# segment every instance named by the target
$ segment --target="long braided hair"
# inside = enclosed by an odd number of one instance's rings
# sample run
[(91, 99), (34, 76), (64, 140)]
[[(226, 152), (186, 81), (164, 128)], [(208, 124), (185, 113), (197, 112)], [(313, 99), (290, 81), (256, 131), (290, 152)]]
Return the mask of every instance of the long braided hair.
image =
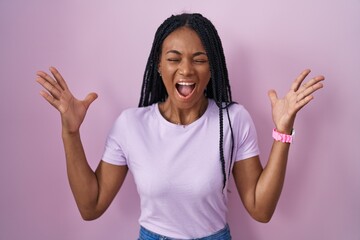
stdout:
[[(181, 27), (188, 27), (195, 31), (199, 36), (206, 51), (210, 67), (211, 77), (205, 91), (207, 97), (213, 99), (216, 103), (219, 109), (219, 130), (220, 134), (219, 145), (220, 160), (223, 177), (223, 189), (225, 189), (227, 180), (230, 174), (234, 144), (233, 136), (228, 108), (232, 103), (232, 98), (225, 58), (221, 41), (216, 29), (213, 24), (209, 20), (198, 13), (184, 13), (179, 15), (173, 15), (164, 21), (159, 27), (156, 32), (150, 54), (145, 69), (139, 104), (139, 107), (149, 106), (154, 103), (165, 101), (168, 95), (158, 70), (158, 64), (160, 60), (162, 45), (165, 38), (175, 30)], [(231, 159), (228, 175), (226, 171), (223, 144), (223, 110), (226, 109), (231, 132)]]

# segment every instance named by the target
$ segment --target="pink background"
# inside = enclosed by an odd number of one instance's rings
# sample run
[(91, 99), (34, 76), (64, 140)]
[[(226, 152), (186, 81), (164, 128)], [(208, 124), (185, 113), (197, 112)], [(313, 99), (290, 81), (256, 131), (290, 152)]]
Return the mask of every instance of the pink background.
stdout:
[(279, 240), (326, 239), (360, 239), (360, 140), (360, 111), (359, 102), (360, 78), (360, 0), (331, 1), (327, 0), (223, 1), (214, 0), (200, 1), (189, 0), (179, 1), (117, 1), (113, 0), (95, 1), (66, 0), (62, 1), (26, 0), (0, 0), (0, 125), (1, 129), (0, 142), (1, 161), (0, 174), (0, 239), (50, 239), (55, 240), (92, 239), (136, 239), (138, 230), (139, 202), (132, 176), (128, 175), (125, 184), (109, 209), (100, 219), (92, 222), (84, 222), (80, 217), (68, 185), (60, 131), (59, 114), (38, 95), (40, 87), (35, 81), (35, 72), (53, 65), (60, 69), (75, 95), (82, 98), (90, 91), (96, 91), (100, 98), (92, 105), (82, 129), (83, 141), (91, 167), (95, 168), (102, 154), (105, 138), (116, 116), (125, 108), (137, 105), (144, 68), (156, 28), (169, 15), (186, 11), (199, 11), (213, 21), (222, 37), (235, 100), (246, 106), (252, 115), (257, 126), (263, 161), (265, 164), (270, 145), (272, 124), (267, 89), (276, 88), (281, 96), (286, 92), (295, 76), (305, 68), (311, 68), (314, 75), (323, 74), (327, 77), (325, 89), (315, 95), (315, 100), (298, 115), (296, 124), (297, 136), (291, 150), (286, 181), (277, 210), (269, 224), (263, 224), (253, 221), (244, 210), (233, 183), (231, 185), (229, 221), (234, 239), (275, 239)]

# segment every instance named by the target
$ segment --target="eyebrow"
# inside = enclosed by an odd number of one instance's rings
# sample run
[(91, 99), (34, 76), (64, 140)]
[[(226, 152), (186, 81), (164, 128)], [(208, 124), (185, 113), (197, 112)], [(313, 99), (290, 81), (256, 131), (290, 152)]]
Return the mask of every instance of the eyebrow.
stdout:
[[(165, 53), (167, 54), (174, 53), (172, 54), (182, 55), (181, 52), (180, 52), (176, 50), (170, 50)], [(207, 56), (208, 55), (204, 52), (197, 52), (193, 54), (194, 58), (196, 56), (203, 55)]]

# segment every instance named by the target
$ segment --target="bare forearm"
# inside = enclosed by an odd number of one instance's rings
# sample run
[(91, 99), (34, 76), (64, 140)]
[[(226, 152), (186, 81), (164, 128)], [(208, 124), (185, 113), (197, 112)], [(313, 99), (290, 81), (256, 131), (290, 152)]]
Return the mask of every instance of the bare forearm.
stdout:
[[(238, 190), (247, 210), (256, 220), (264, 222), (269, 221), (275, 209), (283, 187), (289, 150), (290, 144), (276, 141), (274, 141), (267, 164), (263, 169), (258, 156), (253, 157), (241, 162), (235, 163), (233, 171)], [(268, 93), (272, 108), (272, 117), (276, 130), (280, 134), (290, 135), (292, 131), (297, 113), (313, 99), (312, 94), (323, 87), (322, 81), (324, 80), (324, 76), (317, 76), (304, 83), (303, 82), (310, 72), (307, 68), (294, 80), (289, 91), (283, 98), (279, 98), (275, 90), (270, 90)], [(286, 137), (285, 142), (290, 140), (291, 138)]]
[(269, 157), (268, 162), (265, 167), (260, 176), (256, 186), (255, 199), (255, 204), (256, 212), (261, 213), (265, 221), (269, 220), (274, 212), (282, 190), (284, 182), (289, 149), (290, 144), (274, 141)]
[(96, 205), (98, 197), (98, 184), (96, 176), (94, 172), (88, 164), (79, 133), (74, 133), (70, 134), (64, 133), (62, 135), (65, 150), (67, 170), (68, 177), (70, 185), (72, 191), (79, 209), (83, 217), (87, 215), (89, 211), (93, 211)]

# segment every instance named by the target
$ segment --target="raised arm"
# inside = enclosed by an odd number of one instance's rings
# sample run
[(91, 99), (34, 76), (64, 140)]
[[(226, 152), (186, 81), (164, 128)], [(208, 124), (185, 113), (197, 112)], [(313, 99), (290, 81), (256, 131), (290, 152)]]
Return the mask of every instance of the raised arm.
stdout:
[(37, 72), (37, 76), (36, 81), (43, 86), (45, 90), (41, 90), (40, 94), (44, 97), (44, 99), (60, 112), (62, 127), (62, 137), (65, 151), (68, 179), (76, 202), (82, 217), (86, 220), (91, 220), (100, 216), (108, 207), (123, 183), (127, 172), (127, 166), (116, 166), (101, 161), (95, 172), (91, 168), (88, 163), (86, 157), (80, 137), (80, 127), (85, 117), (87, 111), (90, 105), (97, 97), (97, 93), (91, 93), (83, 100), (78, 100), (73, 96), (61, 74), (54, 67), (50, 67), (51, 76), (42, 71)]
[[(253, 218), (261, 222), (268, 222), (271, 218), (274, 212), (281, 193), (284, 181), (290, 144), (278, 141), (274, 141), (272, 147), (266, 166), (263, 169), (258, 156), (250, 158), (246, 160), (236, 162), (233, 169), (233, 173), (236, 185), (244, 206)], [(304, 70), (295, 80), (291, 86), (291, 88), (284, 98), (280, 99), (274, 90), (269, 90), (269, 96), (272, 108), (272, 116), (275, 127), (279, 133), (291, 134), (294, 125), (296, 114), (313, 99), (313, 93), (323, 87), (322, 81), (324, 80), (324, 76), (318, 76), (311, 79), (307, 82), (302, 84), (304, 80), (310, 72), (310, 70)]]

